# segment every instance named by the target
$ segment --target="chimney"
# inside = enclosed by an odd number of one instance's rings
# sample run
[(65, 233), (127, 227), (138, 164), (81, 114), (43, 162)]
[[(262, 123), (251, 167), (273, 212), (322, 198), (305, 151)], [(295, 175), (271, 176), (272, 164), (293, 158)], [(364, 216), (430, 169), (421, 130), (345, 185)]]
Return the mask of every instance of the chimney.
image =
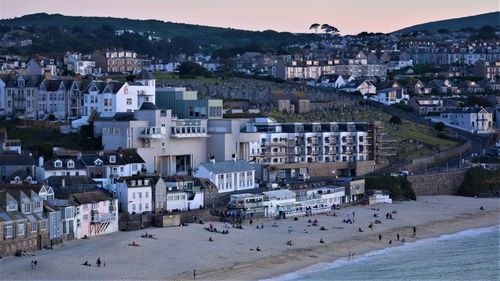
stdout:
[(236, 162), (237, 158), (236, 159), (236, 155), (234, 152), (232, 155), (232, 160)]
[(211, 154), (209, 154), (209, 158), (211, 163), (215, 163), (215, 157)]

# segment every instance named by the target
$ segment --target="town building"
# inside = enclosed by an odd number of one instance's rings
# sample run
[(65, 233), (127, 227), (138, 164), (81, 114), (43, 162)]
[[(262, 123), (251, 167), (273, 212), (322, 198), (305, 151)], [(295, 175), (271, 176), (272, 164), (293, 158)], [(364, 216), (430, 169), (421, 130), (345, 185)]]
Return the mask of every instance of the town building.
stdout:
[(159, 110), (152, 102), (144, 102), (139, 110), (133, 112), (116, 114), (112, 117), (97, 117), (94, 122), (94, 136), (102, 136), (102, 141), (105, 150), (127, 149), (134, 148), (146, 163), (143, 172), (157, 173), (162, 176), (178, 174), (186, 174), (200, 163), (207, 160), (207, 119), (178, 119), (172, 115), (172, 110)]
[(75, 193), (64, 194), (58, 198), (63, 199), (67, 198), (68, 203), (76, 207), (76, 225), (75, 238), (79, 239), (112, 233), (118, 231), (118, 200), (113, 198), (110, 194), (98, 189), (97, 190)]
[(448, 109), (445, 111), (440, 113), (440, 115), (431, 117), (432, 122), (442, 122), (446, 125), (455, 128), (469, 132), (477, 134), (481, 134), (494, 133), (493, 122), (493, 114), (482, 107), (475, 107), (471, 108), (464, 108)]
[(193, 174), (196, 177), (210, 180), (217, 188), (219, 194), (237, 191), (253, 189), (256, 187), (255, 182), (255, 168), (246, 161), (234, 159), (227, 161), (220, 161), (216, 162), (213, 155), (209, 162), (202, 163), (194, 169)]
[(139, 213), (150, 212), (154, 209), (153, 200), (153, 185), (154, 181), (151, 176), (133, 176), (131, 177), (123, 177), (118, 181), (116, 190), (118, 198), (120, 212), (127, 212), (130, 214)]
[(184, 88), (166, 87), (168, 88), (156, 88), (156, 106), (161, 109), (172, 109), (172, 114), (181, 119), (222, 119), (223, 111), (223, 101), (220, 99), (199, 99), (197, 91), (188, 91)]
[(132, 51), (128, 51), (124, 50), (120, 51), (115, 50), (115, 51), (98, 51), (93, 52), (91, 58), (95, 62), (95, 66), (105, 73), (137, 73), (141, 70), (140, 63), (137, 53)]

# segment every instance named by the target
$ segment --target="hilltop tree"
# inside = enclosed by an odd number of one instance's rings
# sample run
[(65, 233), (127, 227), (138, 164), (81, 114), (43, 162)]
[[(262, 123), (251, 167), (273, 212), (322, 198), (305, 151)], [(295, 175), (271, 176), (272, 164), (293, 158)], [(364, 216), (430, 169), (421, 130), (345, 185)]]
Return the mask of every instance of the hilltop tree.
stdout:
[(339, 32), (339, 30), (335, 27), (328, 24), (323, 24), (322, 26), (321, 24), (321, 29), (327, 34), (331, 34), (333, 36), (338, 34)]
[(402, 121), (400, 117), (395, 115), (394, 115), (390, 118), (389, 123), (397, 126), (397, 127), (399, 131), (399, 126), (401, 125)]
[(310, 31), (312, 29), (314, 29), (316, 34), (317, 34), (318, 30), (318, 29), (321, 25), (318, 23), (314, 23), (309, 27)]

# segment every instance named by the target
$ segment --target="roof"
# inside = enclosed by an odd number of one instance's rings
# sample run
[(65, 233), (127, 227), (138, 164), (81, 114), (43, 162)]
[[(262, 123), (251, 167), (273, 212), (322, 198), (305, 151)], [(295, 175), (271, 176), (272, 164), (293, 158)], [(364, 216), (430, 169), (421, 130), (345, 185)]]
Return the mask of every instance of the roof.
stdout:
[(208, 170), (217, 174), (224, 173), (231, 173), (238, 172), (255, 170), (253, 166), (247, 162), (243, 160), (230, 160), (228, 161), (224, 161), (212, 163), (213, 162), (208, 162), (200, 164), (200, 166), (203, 166)]
[(143, 102), (139, 110), (157, 110), (157, 108), (154, 103), (150, 102)]
[(128, 164), (141, 164), (145, 163), (144, 159), (139, 155), (135, 149), (122, 149), (124, 150), (120, 150), (117, 152), (121, 155), (123, 160)]
[(485, 108), (481, 107), (468, 107), (464, 108), (452, 108), (448, 109), (444, 112), (441, 113), (478, 113), (482, 111), (483, 110), (487, 112), (485, 113), (489, 113)]
[(296, 197), (296, 193), (290, 190), (286, 189), (282, 189), (280, 190), (276, 190), (263, 192), (263, 194), (269, 197), (276, 197), (281, 199), (288, 198), (294, 198)]
[(34, 161), (33, 157), (27, 155), (11, 154), (6, 154), (4, 155), (0, 155), (0, 165), (5, 166), (23, 166), (34, 165), (35, 161)]
[(6, 211), (2, 210), (0, 210), (0, 222), (5, 222), (12, 221), (12, 218), (8, 215)]
[(187, 175), (173, 175), (175, 176), (171, 176), (163, 178), (164, 181), (167, 182), (179, 182), (192, 181), (195, 179), (191, 176)]
[(74, 202), (79, 204), (83, 204), (94, 203), (110, 200), (113, 198), (103, 191), (99, 190), (95, 190), (93, 191), (78, 193), (71, 194), (71, 196)]
[[(59, 158), (51, 159), (49, 160), (44, 163), (44, 169), (47, 170), (81, 170), (85, 169), (83, 162), (75, 157), (57, 157)], [(63, 163), (61, 167), (55, 167), (55, 162), (59, 160)], [(71, 168), (67, 166), (68, 161), (73, 161), (75, 166)]]
[(155, 79), (152, 74), (148, 71), (146, 70), (142, 70), (140, 73), (139, 72), (135, 78), (135, 80), (153, 80)]
[(98, 182), (97, 182), (90, 178), (86, 176), (51, 176), (46, 179), (49, 186), (53, 186), (55, 187), (62, 186), (63, 179), (64, 181), (65, 186), (80, 185), (98, 185)]
[[(83, 163), (83, 165), (87, 167), (90, 166), (95, 166), (95, 161), (99, 160), (98, 159), (102, 161), (102, 165), (126, 165), (127, 163), (118, 152), (108, 152), (106, 153), (96, 153), (82, 154), (81, 159)], [(115, 161), (113, 162), (110, 161), (111, 156), (115, 156)]]

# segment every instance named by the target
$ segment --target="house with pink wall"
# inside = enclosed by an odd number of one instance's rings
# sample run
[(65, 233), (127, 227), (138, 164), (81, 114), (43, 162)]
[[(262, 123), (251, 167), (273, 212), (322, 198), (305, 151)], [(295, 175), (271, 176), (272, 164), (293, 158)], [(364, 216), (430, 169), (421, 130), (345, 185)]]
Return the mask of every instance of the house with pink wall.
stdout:
[(97, 236), (112, 233), (118, 231), (118, 200), (113, 198), (111, 195), (102, 190), (98, 189), (96, 190), (77, 193), (73, 193), (69, 195), (69, 200), (76, 208), (76, 215), (75, 213), (76, 225), (75, 238), (79, 239), (87, 237)]

